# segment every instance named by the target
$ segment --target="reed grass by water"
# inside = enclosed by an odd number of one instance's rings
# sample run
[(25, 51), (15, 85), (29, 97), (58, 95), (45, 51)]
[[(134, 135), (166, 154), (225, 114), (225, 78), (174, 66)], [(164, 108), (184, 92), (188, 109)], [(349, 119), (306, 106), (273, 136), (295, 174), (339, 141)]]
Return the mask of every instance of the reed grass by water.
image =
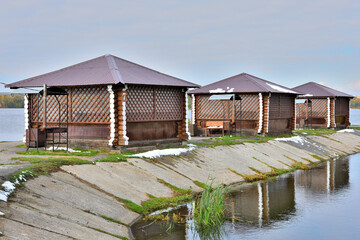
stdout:
[(213, 189), (212, 184), (206, 186), (202, 194), (194, 208), (194, 219), (198, 227), (203, 228), (210, 228), (214, 226), (222, 225), (225, 220), (225, 200), (227, 188), (223, 186), (220, 186)]

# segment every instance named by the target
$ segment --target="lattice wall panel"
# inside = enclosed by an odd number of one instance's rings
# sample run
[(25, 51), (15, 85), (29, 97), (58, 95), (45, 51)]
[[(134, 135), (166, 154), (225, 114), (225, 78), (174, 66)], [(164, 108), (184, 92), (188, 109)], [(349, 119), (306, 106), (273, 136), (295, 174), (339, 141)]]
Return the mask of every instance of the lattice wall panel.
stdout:
[(311, 99), (312, 103), (312, 117), (320, 117), (318, 118), (325, 117), (323, 118), (327, 117), (327, 111), (328, 113), (327, 106), (327, 99)]
[(175, 119), (179, 119), (179, 120), (183, 119), (183, 104), (184, 93), (180, 90), (182, 89), (174, 88), (157, 88), (155, 91), (155, 97), (156, 101), (155, 108), (156, 109), (155, 114), (155, 118), (159, 120)]
[(109, 93), (106, 87), (95, 86), (97, 87), (82, 87), (72, 88), (71, 93), (72, 106), (72, 110), (71, 121), (79, 123), (106, 123), (110, 121), (109, 97)]
[(306, 115), (308, 118), (312, 116), (314, 118), (326, 118), (327, 116), (327, 99), (310, 99), (312, 103), (312, 107), (313, 108), (305, 106), (308, 104), (304, 103), (297, 103), (296, 106), (296, 110), (297, 118), (301, 118), (306, 119)]
[(296, 103), (296, 114), (297, 118), (304, 118), (305, 120), (306, 112), (306, 104), (304, 103)]
[(242, 99), (241, 110), (241, 114), (240, 111), (240, 101), (236, 101), (235, 105), (236, 107), (236, 119), (243, 120), (258, 120), (259, 118), (259, 96), (257, 95), (251, 94), (253, 95), (240, 95)]
[[(196, 119), (200, 120), (201, 119), (229, 119), (232, 117), (233, 105), (232, 101), (213, 100), (209, 100), (210, 95), (196, 95), (196, 107), (197, 105), (196, 114)], [(259, 96), (254, 94), (244, 94), (239, 96), (243, 99), (235, 101), (236, 119), (239, 120), (257, 120), (259, 117)]]
[[(71, 94), (69, 96), (69, 113), (72, 113), (69, 117), (69, 122), (78, 123), (109, 123), (109, 94), (106, 87), (75, 87), (70, 90)], [(55, 96), (47, 96), (47, 122), (51, 123), (55, 123), (59, 121), (59, 106)], [(39, 121), (43, 121), (43, 101), (40, 95), (40, 101), (38, 101), (39, 94), (30, 94), (31, 114), (31, 121), (36, 122), (38, 118), (38, 103), (39, 105)], [(60, 108), (61, 122), (66, 122), (66, 96), (56, 96), (61, 104)]]
[(131, 122), (148, 121), (171, 120), (183, 120), (183, 106), (184, 102), (183, 99), (185, 94), (181, 89), (177, 88), (164, 87), (142, 86), (129, 86), (127, 91), (128, 95), (127, 96), (126, 111), (127, 121)]

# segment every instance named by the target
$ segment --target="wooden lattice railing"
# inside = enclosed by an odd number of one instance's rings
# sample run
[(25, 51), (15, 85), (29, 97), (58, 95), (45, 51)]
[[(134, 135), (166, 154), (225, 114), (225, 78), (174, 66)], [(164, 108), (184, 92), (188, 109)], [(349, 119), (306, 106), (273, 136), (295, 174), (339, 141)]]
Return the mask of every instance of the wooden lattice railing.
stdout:
[[(231, 119), (233, 112), (233, 105), (232, 101), (214, 100), (209, 100), (211, 95), (196, 95), (196, 120), (213, 120)], [(240, 96), (242, 100), (240, 101), (236, 99), (235, 104), (236, 120), (259, 120), (259, 96), (256, 94), (241, 94)]]
[[(66, 89), (69, 94), (69, 123), (92, 123), (97, 124), (102, 123), (106, 124), (110, 122), (109, 99), (109, 94), (105, 86), (96, 86), (94, 87), (75, 87)], [(41, 95), (40, 97), (40, 101), (38, 101), (39, 94), (30, 94), (30, 107), (31, 121), (34, 122), (38, 121), (38, 109), (39, 111), (39, 122), (43, 121), (43, 103)], [(55, 96), (47, 96), (47, 123), (57, 123), (59, 120), (59, 111), (58, 102), (56, 101)], [(66, 122), (66, 96), (57, 96), (57, 97), (61, 104), (60, 108), (61, 120), (62, 122)]]
[(181, 107), (184, 103), (184, 91), (180, 88), (146, 86), (138, 85), (130, 85), (127, 91), (126, 115), (128, 122), (155, 121), (177, 121), (183, 119), (183, 108)]
[(297, 103), (296, 106), (296, 114), (297, 118), (300, 118), (305, 119), (306, 117), (310, 117), (310, 114), (312, 118), (327, 118), (327, 112), (328, 114), (327, 105), (327, 99), (310, 99), (312, 103), (312, 107), (311, 108), (306, 106), (308, 104), (306, 103)]

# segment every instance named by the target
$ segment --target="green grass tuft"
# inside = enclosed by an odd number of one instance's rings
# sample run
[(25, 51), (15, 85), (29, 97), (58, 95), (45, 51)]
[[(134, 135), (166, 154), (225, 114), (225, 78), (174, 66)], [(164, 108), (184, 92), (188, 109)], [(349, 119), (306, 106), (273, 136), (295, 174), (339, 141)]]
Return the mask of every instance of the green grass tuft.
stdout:
[(309, 165), (307, 165), (301, 162), (296, 162), (298, 163), (295, 163), (290, 166), (293, 166), (291, 167), (295, 169), (308, 170), (310, 168)]
[(188, 202), (193, 199), (194, 195), (192, 193), (188, 193), (186, 194), (180, 195), (168, 198), (156, 197), (152, 195), (148, 194), (150, 198), (150, 200), (143, 202), (142, 201), (143, 213), (145, 215), (160, 209), (165, 209), (165, 208), (178, 206), (180, 204)]
[[(41, 175), (47, 175), (52, 172), (58, 171), (59, 170), (61, 166), (66, 165), (90, 164), (91, 162), (82, 159), (74, 158), (63, 157), (59, 158), (50, 158), (40, 162), (38, 162), (28, 167), (22, 169), (16, 173), (12, 175), (11, 179), (14, 181), (25, 171), (31, 173), (33, 177)], [(31, 160), (29, 161), (33, 161), (35, 160)]]
[(321, 161), (325, 161), (325, 159), (315, 154), (310, 156), (312, 156), (312, 157)]
[(17, 154), (24, 155), (40, 155), (59, 156), (94, 156), (101, 152), (96, 150), (78, 149), (73, 149), (81, 152), (69, 152), (62, 150), (49, 151), (39, 150), (32, 150), (17, 152)]
[(127, 161), (126, 157), (122, 154), (118, 153), (113, 153), (115, 154), (110, 154), (104, 158), (96, 160), (94, 161), (97, 162), (123, 162)]
[(308, 135), (321, 135), (332, 134), (337, 132), (337, 130), (333, 129), (305, 129), (301, 130), (294, 130), (293, 132), (298, 134), (305, 135), (305, 136)]
[(209, 185), (206, 185), (206, 184), (196, 180), (194, 181), (193, 181), (195, 185), (196, 185), (204, 189)]
[(157, 178), (158, 182), (159, 182), (165, 185), (170, 188), (175, 192), (178, 194), (191, 194), (192, 192), (191, 188), (190, 190), (189, 188), (188, 190), (177, 187), (163, 180), (164, 179)]
[(109, 221), (119, 224), (126, 226), (130, 226), (129, 225), (122, 222), (116, 219), (102, 215), (101, 216), (101, 217)]
[(36, 157), (14, 157), (12, 158), (11, 159), (11, 160), (15, 160), (26, 161), (30, 163), (38, 163), (42, 161), (46, 160), (46, 158)]
[(225, 199), (227, 191), (227, 187), (221, 186), (214, 188), (212, 186), (213, 182), (209, 185), (207, 185), (200, 197), (196, 202), (194, 210), (194, 219), (197, 226), (199, 228), (202, 230), (210, 229), (214, 227), (219, 227), (224, 223), (225, 219)]
[(119, 235), (113, 234), (101, 229), (98, 228), (88, 227), (96, 231), (104, 233), (117, 238), (124, 240), (130, 240), (126, 237), (121, 236)]
[(134, 212), (141, 214), (143, 214), (144, 210), (145, 209), (141, 206), (127, 199), (117, 197), (117, 200), (125, 204), (125, 207)]

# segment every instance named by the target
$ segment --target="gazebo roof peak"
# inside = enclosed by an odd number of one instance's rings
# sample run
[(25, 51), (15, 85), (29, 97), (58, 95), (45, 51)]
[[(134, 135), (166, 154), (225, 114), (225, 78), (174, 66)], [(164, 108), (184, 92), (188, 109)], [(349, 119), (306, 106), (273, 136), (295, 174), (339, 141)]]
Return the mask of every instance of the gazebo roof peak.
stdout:
[(296, 87), (292, 88), (295, 92), (296, 91), (300, 92), (304, 94), (303, 96), (306, 97), (346, 97), (353, 98), (353, 96), (343, 92), (334, 89), (318, 83), (314, 82), (309, 82), (304, 84), (303, 84)]
[(293, 90), (283, 86), (260, 78), (246, 73), (242, 73), (237, 75), (221, 80), (191, 91), (189, 93), (193, 94), (226, 93), (280, 93), (293, 94), (298, 95), (299, 93)]
[(199, 87), (198, 85), (151, 69), (112, 55), (110, 53), (102, 56), (67, 67), (20, 81), (6, 85), (6, 87), (15, 88), (38, 87), (42, 87), (45, 83), (49, 86), (79, 86), (98, 85), (121, 84), (155, 85), (162, 86), (189, 87), (193, 88)]

